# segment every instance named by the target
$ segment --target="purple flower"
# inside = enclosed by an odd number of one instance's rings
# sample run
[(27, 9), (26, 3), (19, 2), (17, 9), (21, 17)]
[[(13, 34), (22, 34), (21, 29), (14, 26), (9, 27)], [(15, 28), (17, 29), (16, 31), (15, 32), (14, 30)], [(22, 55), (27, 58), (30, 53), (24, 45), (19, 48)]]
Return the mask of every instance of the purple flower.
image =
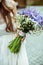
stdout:
[(39, 23), (37, 24), (40, 24), (42, 27), (43, 23), (43, 17), (39, 15), (39, 14), (36, 10), (35, 8), (31, 7), (29, 9), (27, 8), (23, 9), (19, 12), (17, 12), (21, 15), (24, 15), (25, 14), (35, 21)]
[(35, 10), (33, 13), (36, 18), (39, 14), (39, 12), (38, 14)]
[(42, 26), (43, 25), (43, 21), (39, 22), (40, 25)]
[(18, 13), (18, 14), (23, 15), (25, 14), (23, 13), (25, 12), (21, 11), (19, 12)]
[(35, 12), (37, 10), (33, 7), (30, 7), (29, 10), (31, 12)]

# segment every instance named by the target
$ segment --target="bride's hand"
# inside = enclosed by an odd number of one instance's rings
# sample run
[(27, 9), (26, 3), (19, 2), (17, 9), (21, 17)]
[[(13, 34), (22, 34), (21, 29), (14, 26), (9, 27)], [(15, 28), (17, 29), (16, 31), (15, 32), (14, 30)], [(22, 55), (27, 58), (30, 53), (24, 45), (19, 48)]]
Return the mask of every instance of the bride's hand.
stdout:
[(21, 39), (22, 43), (25, 39), (26, 37), (26, 35)]
[[(20, 30), (16, 30), (16, 38), (19, 34)], [(25, 34), (21, 40), (23, 42), (25, 40), (26, 36)]]

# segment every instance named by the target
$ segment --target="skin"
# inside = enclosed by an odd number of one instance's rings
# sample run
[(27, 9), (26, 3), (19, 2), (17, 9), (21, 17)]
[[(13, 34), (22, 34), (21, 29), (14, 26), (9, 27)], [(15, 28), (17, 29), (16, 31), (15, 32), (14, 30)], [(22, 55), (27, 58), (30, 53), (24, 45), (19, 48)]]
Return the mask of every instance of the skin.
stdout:
[[(21, 40), (23, 42), (25, 40), (26, 36), (25, 34)], [(16, 34), (16, 38), (19, 34), (19, 31), (21, 31), (17, 29)]]

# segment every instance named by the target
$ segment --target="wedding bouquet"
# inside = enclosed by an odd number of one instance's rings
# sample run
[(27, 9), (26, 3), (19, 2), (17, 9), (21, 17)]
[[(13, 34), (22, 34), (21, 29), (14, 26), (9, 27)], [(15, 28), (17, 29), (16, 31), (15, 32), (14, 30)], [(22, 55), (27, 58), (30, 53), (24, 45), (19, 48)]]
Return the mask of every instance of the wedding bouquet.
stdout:
[[(23, 10), (22, 13), (19, 12), (19, 14), (17, 15), (17, 17), (16, 17), (16, 21), (18, 23), (18, 30), (19, 30), (18, 36), (15, 39), (10, 42), (10, 45), (8, 47), (12, 53), (19, 53), (20, 50), (20, 47), (21, 47), (21, 41), (23, 37), (26, 36), (26, 33), (30, 33), (30, 34), (34, 32), (38, 31), (42, 29), (43, 18), (41, 16), (39, 16), (39, 14), (36, 11), (33, 10), (32, 12), (30, 9)], [(37, 13), (37, 14), (36, 13)], [(38, 16), (39, 16), (39, 17)], [(39, 17), (40, 17), (40, 18)], [(39, 19), (38, 18), (39, 18)], [(39, 20), (40, 19), (40, 20)]]

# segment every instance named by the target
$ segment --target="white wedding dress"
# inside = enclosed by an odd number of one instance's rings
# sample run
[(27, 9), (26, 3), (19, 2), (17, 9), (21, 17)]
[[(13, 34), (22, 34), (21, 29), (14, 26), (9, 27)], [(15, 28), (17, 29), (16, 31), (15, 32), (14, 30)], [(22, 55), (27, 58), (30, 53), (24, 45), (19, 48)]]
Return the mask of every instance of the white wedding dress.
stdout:
[[(9, 42), (13, 39), (14, 39), (16, 35), (11, 33), (8, 33), (4, 31), (6, 26), (5, 23), (4, 24), (0, 24), (0, 65), (29, 65), (28, 62), (28, 60), (26, 50), (25, 46), (26, 40), (22, 43), (20, 52), (18, 53), (20, 54), (15, 54), (11, 53), (9, 49), (8, 48)], [(1, 19), (0, 17), (0, 21), (1, 23)]]

